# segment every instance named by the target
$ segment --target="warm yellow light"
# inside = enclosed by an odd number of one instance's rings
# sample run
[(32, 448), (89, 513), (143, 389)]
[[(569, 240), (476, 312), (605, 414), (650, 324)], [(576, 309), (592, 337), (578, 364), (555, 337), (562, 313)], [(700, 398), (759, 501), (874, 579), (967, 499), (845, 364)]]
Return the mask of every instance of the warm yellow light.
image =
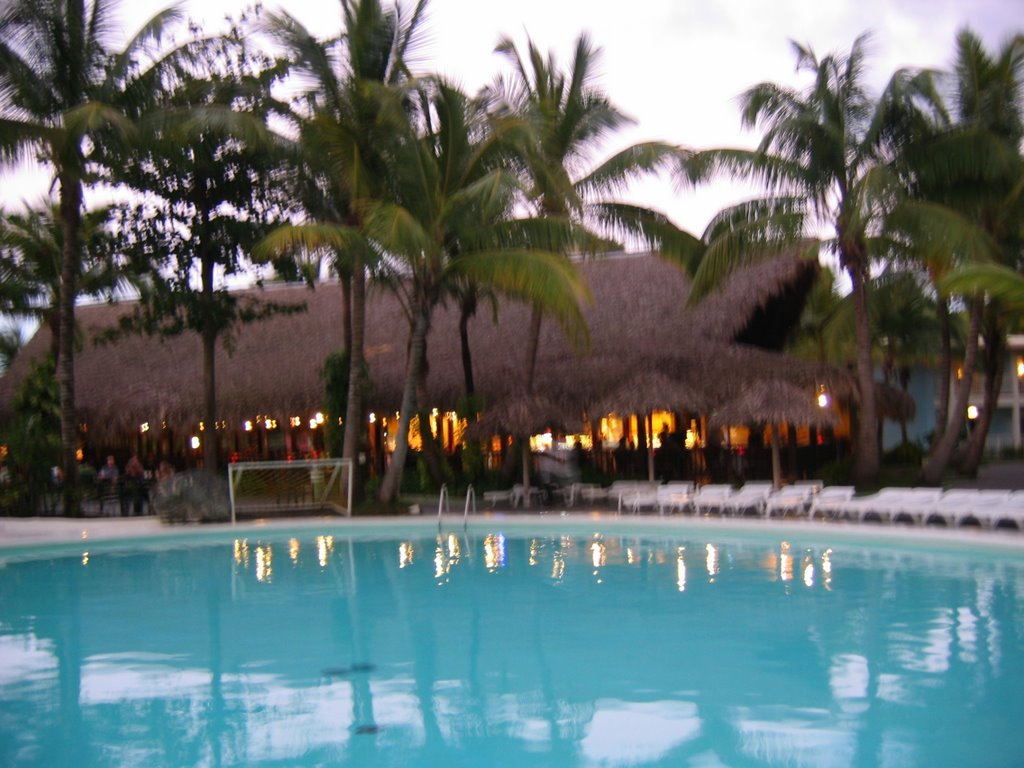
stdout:
[(372, 423), (376, 423), (377, 418), (375, 413), (371, 412), (369, 415), (369, 423), (374, 424)]
[(256, 579), (262, 583), (268, 583), (272, 582), (273, 566), (272, 562), (273, 558), (272, 546), (267, 545), (265, 546), (261, 545), (256, 547)]
[(250, 420), (245, 420), (243, 426), (245, 431), (250, 433), (253, 429), (253, 422)]
[(1017, 376), (1020, 378), (1024, 378), (1024, 358), (1018, 358), (1017, 365)]
[(975, 420), (978, 418), (979, 412), (977, 405), (969, 405), (967, 409), (967, 418), (971, 420)]
[(205, 430), (205, 425), (203, 421), (199, 422), (199, 431), (201, 432)]
[(150, 431), (150, 424), (149, 422), (145, 422), (140, 425), (140, 433), (144, 434)]
[(312, 430), (316, 430), (319, 425), (315, 418), (311, 418), (309, 421), (309, 428)]
[(300, 551), (300, 544), (297, 538), (291, 538), (289, 541), (289, 559), (294, 563), (298, 562)]
[(719, 554), (715, 545), (708, 543), (706, 546), (706, 567), (709, 578), (713, 581), (719, 570)]
[(325, 415), (321, 412), (316, 412), (313, 418), (317, 424), (323, 424), (325, 420)]
[(826, 408), (829, 406), (830, 400), (829, 396), (826, 391), (823, 385), (819, 388), (819, 392), (817, 396), (817, 403), (820, 408)]
[(686, 587), (686, 580), (687, 576), (686, 572), (685, 555), (685, 547), (678, 547), (677, 552), (677, 588), (679, 592), (684, 592)]
[(191, 436), (190, 444), (193, 450), (199, 449), (201, 444), (199, 436)]
[(298, 427), (301, 425), (302, 421), (301, 417), (294, 416), (289, 419), (290, 426), (294, 427)]

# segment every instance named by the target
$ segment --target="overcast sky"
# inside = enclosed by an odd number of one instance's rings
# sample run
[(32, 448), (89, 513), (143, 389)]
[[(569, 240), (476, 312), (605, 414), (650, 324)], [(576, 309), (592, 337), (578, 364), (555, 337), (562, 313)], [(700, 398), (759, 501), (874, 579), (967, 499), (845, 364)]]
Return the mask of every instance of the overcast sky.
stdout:
[[(873, 34), (868, 65), (869, 81), (877, 92), (897, 67), (946, 67), (951, 63), (955, 31), (967, 24), (981, 35), (990, 50), (1024, 28), (1024, 0), (700, 0), (516, 0), (510, 3), (487, 0), (431, 0), (427, 38), (416, 69), (444, 74), (471, 91), (490, 80), (505, 64), (493, 51), (497, 38), (507, 34), (522, 43), (528, 33), (545, 51), (553, 50), (561, 61), (568, 61), (576, 37), (585, 30), (602, 52), (599, 63), (600, 83), (616, 105), (637, 122), (608, 142), (605, 153), (640, 140), (662, 140), (694, 148), (755, 145), (757, 136), (740, 131), (736, 96), (755, 83), (767, 80), (798, 86), (806, 82), (795, 73), (791, 39), (810, 46), (820, 55), (847, 50), (860, 33), (870, 30)], [(717, 209), (747, 193), (725, 184), (694, 192), (677, 192), (668, 178), (647, 182), (626, 197), (664, 211), (680, 226), (699, 234)], [(267, 9), (287, 8), (311, 29), (326, 37), (340, 29), (338, 0), (264, 0)], [(230, 0), (188, 0), (185, 9), (211, 26), (242, 6)], [(126, 32), (162, 6), (148, 0), (123, 0)], [(6, 206), (39, 194), (23, 177), (6, 179), (1, 199)]]

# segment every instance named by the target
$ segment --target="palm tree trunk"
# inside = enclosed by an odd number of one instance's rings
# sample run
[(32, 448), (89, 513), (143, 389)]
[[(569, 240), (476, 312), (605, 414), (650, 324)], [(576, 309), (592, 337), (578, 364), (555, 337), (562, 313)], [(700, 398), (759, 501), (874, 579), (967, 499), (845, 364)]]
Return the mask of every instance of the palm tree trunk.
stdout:
[(78, 436), (74, 380), (74, 345), (75, 307), (80, 256), (79, 238), (81, 225), (82, 185), (78, 178), (70, 174), (60, 176), (60, 212), (63, 234), (63, 244), (59, 304), (59, 345), (56, 367), (57, 382), (59, 387), (64, 511), (66, 515), (77, 516), (79, 511), (75, 491), (77, 483), (77, 448)]
[(527, 394), (531, 393), (533, 388), (539, 344), (539, 338), (542, 319), (542, 311), (540, 307), (535, 304), (532, 309), (531, 319), (529, 329), (527, 354), (526, 359), (525, 384), (525, 390)]
[(994, 321), (986, 334), (983, 355), (984, 382), (983, 386), (984, 398), (981, 411), (970, 436), (965, 454), (959, 467), (961, 472), (972, 477), (976, 476), (982, 459), (993, 415), (998, 404), (998, 398), (1002, 385), (1007, 347), (1005, 335)]
[(948, 300), (944, 297), (940, 296), (937, 301), (937, 310), (940, 324), (941, 346), (939, 365), (939, 390), (937, 400), (935, 426), (932, 442), (933, 446), (940, 441), (949, 419), (950, 389), (952, 361), (951, 326)]
[(381, 503), (390, 504), (397, 498), (408, 450), (408, 438), (409, 422), (415, 406), (416, 387), (430, 324), (430, 311), (425, 305), (414, 309), (414, 319), (399, 419), (398, 432), (396, 436), (396, 447), (381, 484), (378, 498)]
[(352, 461), (353, 499), (361, 499), (362, 491), (358, 469), (358, 450), (363, 427), (363, 392), (365, 321), (365, 270), (361, 250), (357, 248), (351, 278), (351, 288), (348, 300), (349, 317), (346, 330), (348, 334), (349, 370), (348, 393), (344, 426), (342, 458)]
[(940, 441), (933, 443), (932, 452), (917, 479), (917, 484), (935, 486), (939, 484), (950, 463), (965, 420), (978, 348), (978, 338), (981, 327), (982, 309), (980, 301), (974, 301), (971, 306), (970, 315), (970, 323), (966, 342), (962, 376), (958, 385), (949, 421)]
[(460, 334), (461, 355), (466, 396), (470, 398), (475, 394), (475, 384), (473, 372), (472, 357), (468, 329), (468, 323), (471, 317), (475, 314), (476, 306), (475, 298), (468, 298), (460, 303), (459, 336)]
[(853, 471), (854, 483), (860, 485), (876, 482), (880, 469), (877, 410), (874, 386), (874, 368), (872, 358), (872, 344), (867, 299), (867, 276), (856, 269), (850, 269), (854, 307), (857, 353), (857, 378), (860, 397), (859, 417), (857, 423), (857, 439)]
[(215, 475), (218, 469), (216, 390), (216, 345), (218, 333), (212, 313), (214, 298), (214, 259), (203, 256), (201, 260), (202, 283), (201, 288), (205, 309), (204, 326), (201, 334), (203, 362), (204, 422), (204, 434), (202, 438), (203, 469), (205, 473), (211, 476)]

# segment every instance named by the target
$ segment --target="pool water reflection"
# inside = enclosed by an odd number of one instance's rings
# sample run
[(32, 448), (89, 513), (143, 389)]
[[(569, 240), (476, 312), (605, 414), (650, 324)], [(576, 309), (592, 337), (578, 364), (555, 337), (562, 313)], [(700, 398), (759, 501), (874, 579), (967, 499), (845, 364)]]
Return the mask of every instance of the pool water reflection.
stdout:
[(0, 765), (279, 765), (424, 766), (1013, 765), (1024, 755), (1024, 653), (1024, 564), (1010, 559), (848, 545), (591, 534), (508, 533), (494, 530), (378, 538), (347, 534), (346, 529), (142, 550), (124, 549), (8, 561), (0, 573)]

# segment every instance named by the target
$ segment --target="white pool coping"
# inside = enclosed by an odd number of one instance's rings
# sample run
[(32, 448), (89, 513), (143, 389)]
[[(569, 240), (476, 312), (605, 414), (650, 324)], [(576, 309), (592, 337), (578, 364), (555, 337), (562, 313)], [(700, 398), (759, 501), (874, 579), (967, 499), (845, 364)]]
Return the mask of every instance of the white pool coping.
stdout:
[[(440, 525), (446, 530), (459, 530), (465, 523), (473, 529), (529, 530), (539, 528), (571, 528), (575, 532), (597, 528), (611, 533), (668, 534), (700, 533), (762, 537), (789, 537), (827, 542), (844, 541), (850, 543), (929, 546), (945, 549), (985, 550), (1024, 555), (1024, 532), (1009, 530), (990, 531), (973, 528), (942, 528), (884, 524), (717, 517), (618, 515), (612, 512), (594, 510), (566, 512), (485, 512), (464, 518), (461, 514), (445, 515)], [(135, 539), (186, 538), (193, 534), (207, 536), (236, 532), (251, 535), (263, 531), (346, 528), (355, 532), (415, 528), (425, 532), (438, 527), (437, 515), (401, 516), (343, 518), (335, 516), (260, 520), (235, 524), (168, 525), (155, 517), (94, 519), (46, 518), (0, 518), (0, 549), (92, 542), (115, 542)]]

